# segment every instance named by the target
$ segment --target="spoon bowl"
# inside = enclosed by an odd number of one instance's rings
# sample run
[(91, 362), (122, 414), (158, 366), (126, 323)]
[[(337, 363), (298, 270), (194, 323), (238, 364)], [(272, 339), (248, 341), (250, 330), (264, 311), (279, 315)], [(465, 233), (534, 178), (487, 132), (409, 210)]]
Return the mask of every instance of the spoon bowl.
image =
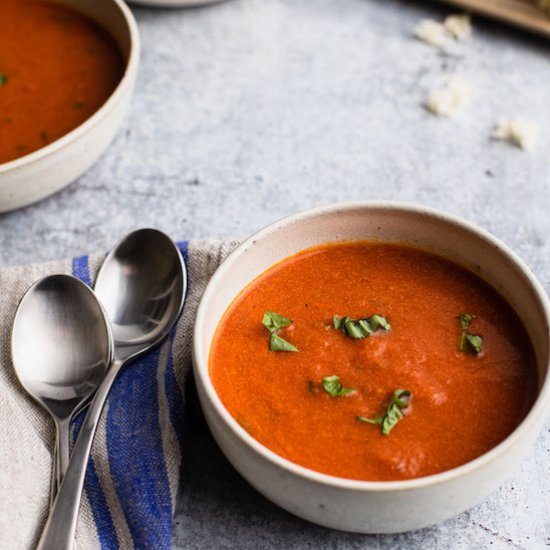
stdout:
[(53, 492), (57, 489), (68, 466), (69, 426), (71, 418), (85, 405), (102, 381), (111, 359), (112, 350), (110, 330), (104, 313), (92, 290), (76, 278), (66, 275), (54, 275), (43, 278), (30, 287), (19, 304), (14, 321), (11, 338), (12, 361), (18, 378), (25, 389), (36, 401), (50, 413), (56, 425), (56, 443)]
[(167, 327), (172, 327), (180, 314), (183, 304), (187, 282), (185, 266), (181, 255), (170, 238), (160, 231), (153, 229), (142, 229), (129, 234), (108, 255), (97, 277), (94, 290), (102, 303), (111, 322), (115, 347), (115, 357), (120, 360), (127, 360), (158, 344), (167, 334)]

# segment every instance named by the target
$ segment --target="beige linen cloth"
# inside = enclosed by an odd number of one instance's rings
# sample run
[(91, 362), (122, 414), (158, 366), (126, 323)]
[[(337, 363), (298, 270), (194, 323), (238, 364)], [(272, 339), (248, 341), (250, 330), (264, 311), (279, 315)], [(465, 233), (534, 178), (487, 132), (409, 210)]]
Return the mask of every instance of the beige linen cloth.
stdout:
[[(210, 276), (236, 244), (236, 242), (192, 241), (179, 244), (187, 260), (189, 285), (184, 312), (171, 338), (140, 364), (128, 366), (117, 379), (95, 438), (92, 456), (94, 475), (87, 473), (86, 488), (80, 511), (77, 534), (77, 547), (88, 549), (111, 548), (169, 548), (171, 533), (171, 520), (178, 488), (181, 454), (183, 391), (190, 368), (193, 323), (199, 301)], [(45, 522), (48, 507), (54, 426), (48, 414), (28, 396), (17, 380), (10, 357), (10, 340), (11, 326), (18, 303), (26, 290), (37, 279), (52, 273), (73, 273), (91, 283), (105, 255), (98, 255), (29, 266), (0, 268), (0, 346), (0, 548), (9, 550), (34, 548)], [(150, 410), (139, 410), (143, 401)]]

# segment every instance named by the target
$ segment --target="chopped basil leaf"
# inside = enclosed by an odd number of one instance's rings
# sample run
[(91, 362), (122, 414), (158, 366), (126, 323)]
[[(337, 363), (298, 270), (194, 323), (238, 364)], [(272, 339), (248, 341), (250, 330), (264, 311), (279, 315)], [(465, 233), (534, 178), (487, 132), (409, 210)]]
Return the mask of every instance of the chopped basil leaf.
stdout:
[(477, 355), (482, 352), (483, 346), (483, 338), (478, 335), (465, 334), (464, 343), (464, 347), (460, 347), (462, 351), (467, 351), (473, 353)]
[(354, 339), (363, 339), (368, 337), (374, 332), (378, 330), (390, 331), (391, 327), (390, 323), (382, 316), (376, 314), (367, 318), (354, 320), (347, 316), (345, 317), (333, 316), (333, 324), (334, 328), (339, 330), (344, 334)]
[(483, 348), (483, 337), (479, 335), (471, 334), (467, 332), (470, 325), (475, 318), (475, 316), (471, 314), (462, 314), (457, 317), (460, 322), (462, 331), (459, 349), (464, 352), (476, 355), (480, 354)]
[(271, 333), (290, 325), (294, 322), (293, 321), (279, 314), (270, 311), (266, 311), (263, 318), (262, 323), (265, 328)]
[(262, 321), (263, 326), (270, 332), (270, 336), (269, 349), (272, 351), (284, 351), (295, 352), (299, 351), (297, 348), (277, 335), (276, 332), (277, 331), (292, 324), (294, 321), (274, 312), (266, 311)]
[(323, 387), (326, 392), (332, 397), (334, 397), (346, 395), (355, 391), (354, 389), (348, 388), (343, 387), (339, 381), (340, 379), (337, 375), (333, 375), (328, 377), (323, 378)]
[(5, 85), (8, 81), (8, 77), (4, 73), (0, 73), (0, 86), (1, 86)]
[(403, 417), (403, 411), (408, 408), (410, 399), (412, 395), (410, 391), (402, 389), (394, 390), (393, 396), (382, 423), (382, 432), (384, 435), (388, 435), (397, 422)]
[(366, 320), (362, 319), (356, 321), (346, 318), (344, 324), (344, 328), (343, 332), (352, 338), (357, 339), (362, 339), (368, 337), (373, 332), (370, 326)]
[(375, 331), (381, 329), (387, 331), (391, 331), (391, 326), (387, 320), (382, 316), (374, 314), (376, 315), (371, 316), (369, 320), (370, 325), (374, 332)]
[(390, 432), (399, 420), (404, 416), (403, 411), (408, 408), (410, 399), (412, 398), (412, 393), (408, 390), (398, 389), (394, 391), (392, 398), (384, 416), (379, 416), (372, 418), (361, 416), (356, 417), (359, 421), (368, 423), (381, 425), (381, 431), (383, 435), (389, 435)]
[(382, 425), (382, 435), (388, 435), (397, 422), (403, 417), (403, 413), (401, 408), (396, 404), (392, 404), (388, 409), (386, 415), (383, 420)]
[(461, 330), (466, 331), (469, 327), (471, 323), (475, 318), (475, 316), (471, 314), (465, 313), (467, 314), (462, 314), (457, 317), (461, 324)]
[(300, 351), (297, 348), (282, 338), (273, 333), (272, 333), (270, 337), (269, 348), (272, 351), (279, 351), (296, 352)]
[(412, 397), (412, 393), (408, 390), (398, 389), (394, 391), (390, 405), (395, 404), (399, 406), (403, 410), (407, 408), (411, 397)]
[(382, 424), (383, 418), (384, 417), (379, 416), (372, 418), (362, 416), (358, 416), (355, 418), (359, 421), (372, 424), (376, 424), (378, 425)]

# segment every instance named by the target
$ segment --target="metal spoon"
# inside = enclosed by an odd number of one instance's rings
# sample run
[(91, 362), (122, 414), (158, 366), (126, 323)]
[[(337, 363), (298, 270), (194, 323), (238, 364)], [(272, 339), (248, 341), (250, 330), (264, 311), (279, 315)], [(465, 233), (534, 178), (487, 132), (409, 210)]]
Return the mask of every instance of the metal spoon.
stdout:
[(20, 382), (30, 395), (49, 412), (54, 421), (56, 429), (53, 475), (50, 493), (51, 503), (66, 471), (69, 461), (69, 431), (71, 418), (84, 406), (100, 384), (111, 361), (111, 338), (109, 326), (102, 309), (90, 288), (76, 278), (66, 275), (54, 275), (43, 278), (30, 287), (19, 304), (14, 321), (11, 337), (11, 349), (13, 365)]
[(111, 386), (119, 371), (127, 362), (160, 343), (168, 334), (181, 312), (186, 293), (187, 279), (183, 258), (174, 243), (162, 232), (151, 229), (143, 229), (130, 234), (108, 255), (98, 275), (95, 288), (98, 296), (102, 302), (111, 321), (115, 345), (113, 361), (104, 380), (93, 399), (74, 448), (68, 469), (38, 545), (38, 550), (69, 550), (73, 543), (86, 468), (96, 427)]

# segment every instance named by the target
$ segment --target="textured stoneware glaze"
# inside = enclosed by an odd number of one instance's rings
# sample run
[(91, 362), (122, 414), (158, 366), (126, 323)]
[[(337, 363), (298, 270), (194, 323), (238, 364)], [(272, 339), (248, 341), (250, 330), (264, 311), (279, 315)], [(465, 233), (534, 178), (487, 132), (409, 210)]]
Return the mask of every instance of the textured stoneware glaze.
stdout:
[[(542, 287), (522, 261), (504, 245), (487, 233), (460, 219), (423, 207), (389, 202), (338, 204), (309, 211), (284, 219), (260, 231), (239, 246), (218, 270), (207, 287), (198, 311), (194, 335), (194, 373), (201, 404), (208, 424), (217, 442), (234, 467), (262, 494), (291, 513), (326, 527), (362, 533), (393, 533), (419, 529), (445, 520), (480, 502), (500, 485), (529, 450), (543, 426), (550, 402), (549, 349), (549, 303)], [(515, 309), (525, 326), (534, 345), (539, 376), (539, 392), (535, 404), (521, 425), (504, 441), (485, 455), (460, 467), (435, 475), (412, 480), (389, 482), (366, 482), (337, 478), (306, 469), (278, 456), (252, 438), (227, 412), (216, 393), (208, 374), (208, 357), (215, 330), (227, 307), (247, 284), (275, 263), (306, 248), (328, 242), (360, 239), (407, 243), (448, 258), (473, 272), (491, 284)]]
[(139, 55), (139, 40), (137, 26), (131, 12), (122, 0), (51, 0), (66, 5), (90, 17), (104, 28), (113, 36), (121, 51), (125, 65), (125, 71), (122, 79), (113, 93), (102, 107), (81, 125), (56, 141), (28, 155), (0, 165), (0, 213), (25, 206), (44, 198), (58, 191), (73, 181), (90, 167), (104, 151), (112, 140), (128, 107), (132, 95), (138, 67)]

